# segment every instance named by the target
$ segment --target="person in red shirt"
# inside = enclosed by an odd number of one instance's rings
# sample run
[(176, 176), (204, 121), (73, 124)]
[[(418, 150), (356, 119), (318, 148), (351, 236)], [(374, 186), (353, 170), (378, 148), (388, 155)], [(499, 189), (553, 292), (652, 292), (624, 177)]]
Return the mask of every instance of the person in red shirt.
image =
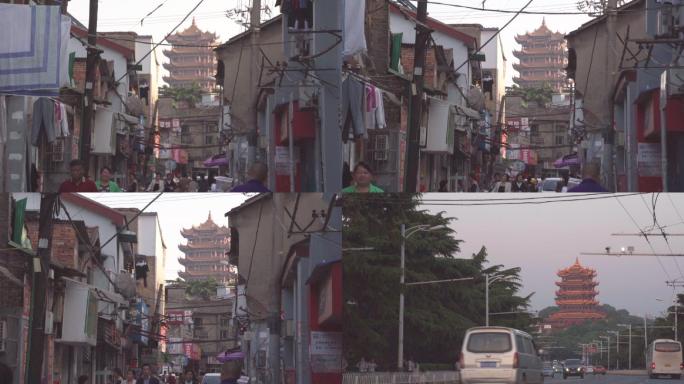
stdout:
[(64, 181), (59, 188), (59, 193), (82, 192), (98, 192), (96, 184), (91, 180), (84, 177), (83, 163), (81, 160), (75, 159), (70, 162), (70, 169), (71, 179)]

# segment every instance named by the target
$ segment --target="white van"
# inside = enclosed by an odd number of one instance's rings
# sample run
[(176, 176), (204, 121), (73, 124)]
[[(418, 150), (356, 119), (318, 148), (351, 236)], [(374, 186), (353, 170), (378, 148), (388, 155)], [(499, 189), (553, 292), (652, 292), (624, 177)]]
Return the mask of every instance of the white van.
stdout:
[(680, 379), (684, 368), (681, 342), (669, 339), (657, 339), (649, 345), (646, 354), (646, 360), (648, 363), (647, 371), (650, 378), (655, 378), (661, 375), (668, 375), (675, 379)]
[(462, 384), (489, 383), (516, 384), (543, 384), (543, 362), (539, 355), (531, 336), (525, 332), (511, 328), (497, 327), (478, 327), (467, 330), (464, 340), (460, 360), (461, 380)]

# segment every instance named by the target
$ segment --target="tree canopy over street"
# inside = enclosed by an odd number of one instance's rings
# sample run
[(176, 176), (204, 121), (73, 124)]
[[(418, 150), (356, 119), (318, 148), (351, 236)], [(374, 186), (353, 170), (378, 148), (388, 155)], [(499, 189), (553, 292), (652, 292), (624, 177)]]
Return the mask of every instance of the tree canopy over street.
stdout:
[[(491, 285), (490, 298), (491, 325), (509, 326), (520, 329), (528, 329), (532, 322), (530, 315), (522, 311), (528, 310), (529, 298), (517, 295), (521, 285), (519, 275), (520, 269), (488, 264), (486, 247), (467, 258), (459, 258), (459, 240), (455, 237), (456, 233), (448, 228), (417, 233), (406, 240), (406, 283), (473, 277), (472, 281), (453, 282), (405, 287), (405, 325), (404, 348), (406, 359), (424, 363), (439, 363), (453, 365), (457, 359), (466, 329), (485, 324), (485, 274), (498, 274), (509, 278)], [(396, 365), (400, 282), (400, 253), (401, 237), (400, 226), (403, 222), (407, 228), (417, 225), (445, 226), (457, 219), (419, 210), (419, 195), (405, 195), (363, 196), (344, 196), (343, 245), (348, 251), (344, 253), (345, 356), (351, 367), (360, 359), (373, 360), (381, 367), (387, 369)], [(524, 313), (496, 314), (500, 312), (520, 312)]]

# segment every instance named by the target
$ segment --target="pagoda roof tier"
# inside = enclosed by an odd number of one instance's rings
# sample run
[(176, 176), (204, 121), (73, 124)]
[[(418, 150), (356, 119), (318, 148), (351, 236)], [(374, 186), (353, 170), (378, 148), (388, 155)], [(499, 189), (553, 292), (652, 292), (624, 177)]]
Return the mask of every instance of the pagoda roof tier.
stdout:
[(540, 77), (514, 77), (513, 80), (515, 83), (520, 84), (526, 83), (529, 84), (541, 84), (545, 83), (554, 84), (561, 84), (565, 83), (565, 79), (556, 78), (548, 77), (544, 78)]
[(561, 277), (573, 275), (580, 275), (586, 277), (596, 277), (596, 270), (589, 268), (583, 267), (580, 263), (577, 257), (575, 263), (571, 266), (567, 268), (563, 269), (558, 272), (558, 276)]
[(203, 250), (226, 250), (229, 248), (229, 244), (227, 242), (224, 244), (202, 243), (198, 244), (193, 243), (189, 244), (180, 244), (178, 248), (182, 251)]
[(608, 316), (604, 313), (596, 311), (589, 312), (575, 311), (560, 311), (552, 314), (549, 317), (550, 320), (575, 319), (603, 319)]
[(593, 288), (599, 285), (598, 281), (592, 280), (585, 281), (573, 280), (564, 280), (562, 281), (556, 282), (556, 285), (562, 288), (581, 287)]
[(566, 64), (562, 62), (544, 62), (542, 63), (517, 63), (513, 64), (513, 68), (518, 71), (521, 69), (532, 69), (553, 70), (557, 70), (562, 71), (565, 67)]
[(193, 226), (187, 229), (183, 228), (180, 233), (184, 236), (195, 236), (199, 233), (205, 232), (213, 232), (229, 234), (231, 230), (227, 227), (219, 226), (213, 221), (211, 216), (211, 212), (209, 212), (207, 220), (197, 226)]
[(554, 37), (564, 39), (564, 35), (562, 33), (556, 32), (551, 31), (547, 26), (545, 22), (545, 18), (543, 18), (541, 26), (535, 30), (522, 35), (517, 35), (515, 39), (527, 39), (535, 37)]
[(599, 302), (597, 300), (589, 299), (556, 299), (556, 303), (558, 306), (567, 305), (579, 305), (594, 306), (598, 306)]
[(599, 292), (595, 290), (579, 290), (571, 291), (563, 290), (559, 290), (555, 292), (557, 297), (570, 296), (588, 296), (593, 297), (598, 296)]
[(565, 50), (561, 48), (529, 48), (521, 50), (515, 50), (512, 52), (515, 57), (519, 58), (523, 58), (533, 56), (539, 56), (544, 57), (548, 56), (555, 57), (565, 57)]
[(172, 74), (171, 76), (164, 76), (163, 78), (166, 82), (171, 81), (192, 81), (192, 80), (200, 82), (203, 81), (215, 81), (215, 78), (209, 76), (187, 75), (176, 75)]
[(174, 61), (163, 64), (163, 67), (169, 71), (177, 69), (207, 69), (213, 71), (215, 67), (213, 63), (189, 62), (179, 62)]
[(185, 266), (191, 265), (206, 264), (214, 264), (218, 265), (223, 260), (227, 260), (224, 258), (192, 258), (184, 257), (186, 258), (179, 257), (178, 259), (179, 263)]
[(212, 48), (198, 47), (177, 47), (170, 50), (163, 50), (162, 53), (165, 56), (171, 59), (181, 57), (192, 57), (194, 56), (214, 57), (214, 54)]
[(182, 31), (177, 32), (166, 39), (172, 44), (177, 40), (189, 37), (199, 36), (205, 38), (211, 38), (215, 40), (219, 37), (215, 33), (203, 31), (198, 28), (194, 17), (193, 18), (191, 26)]

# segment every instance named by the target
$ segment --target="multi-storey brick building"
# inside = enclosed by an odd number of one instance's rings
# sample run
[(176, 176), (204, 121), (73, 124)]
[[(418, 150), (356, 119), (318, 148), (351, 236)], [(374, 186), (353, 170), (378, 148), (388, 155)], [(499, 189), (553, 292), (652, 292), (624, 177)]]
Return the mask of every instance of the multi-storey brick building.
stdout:
[(194, 82), (198, 84), (203, 91), (210, 91), (215, 87), (216, 82), (213, 76), (216, 66), (216, 61), (212, 46), (216, 44), (218, 36), (214, 33), (202, 31), (198, 28), (193, 17), (192, 25), (185, 30), (168, 37), (167, 39), (172, 45), (172, 49), (163, 51), (164, 55), (169, 58), (170, 62), (163, 65), (169, 72), (169, 76), (164, 76), (162, 79), (172, 87), (186, 87), (191, 86)]
[(567, 48), (563, 33), (552, 32), (543, 20), (541, 26), (534, 31), (515, 37), (516, 42), (521, 44), (521, 49), (512, 53), (521, 61), (512, 67), (519, 72), (519, 76), (513, 78), (514, 82), (521, 87), (541, 88), (545, 83), (558, 92), (565, 86), (567, 82), (564, 69), (567, 65)]

